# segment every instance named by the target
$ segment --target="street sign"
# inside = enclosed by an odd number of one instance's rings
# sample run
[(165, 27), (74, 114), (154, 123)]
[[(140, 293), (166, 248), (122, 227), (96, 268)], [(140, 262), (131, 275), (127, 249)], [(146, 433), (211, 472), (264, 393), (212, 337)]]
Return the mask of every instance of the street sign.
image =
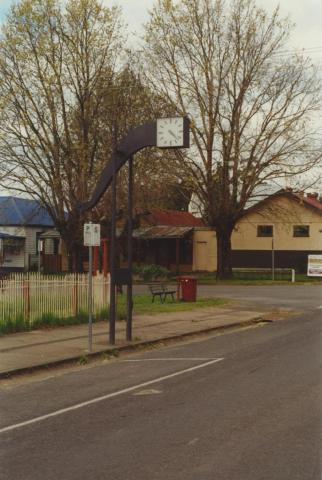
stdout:
[(308, 266), (307, 275), (310, 276), (322, 276), (322, 255), (308, 255)]
[(101, 240), (100, 228), (100, 224), (96, 224), (88, 223), (89, 224), (84, 224), (84, 246), (100, 246)]

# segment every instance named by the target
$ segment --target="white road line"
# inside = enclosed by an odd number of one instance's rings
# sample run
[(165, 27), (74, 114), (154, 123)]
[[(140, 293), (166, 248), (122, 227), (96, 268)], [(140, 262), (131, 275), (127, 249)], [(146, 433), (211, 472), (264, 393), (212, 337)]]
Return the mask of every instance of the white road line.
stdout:
[(203, 368), (221, 361), (224, 359), (222, 358), (217, 358), (202, 364), (179, 371), (173, 373), (165, 376), (159, 377), (155, 379), (130, 387), (102, 396), (80, 403), (71, 406), (66, 408), (54, 411), (48, 414), (43, 415), (23, 422), (11, 425), (0, 429), (0, 434), (3, 433), (14, 430), (36, 423), (43, 421), (49, 418), (61, 415), (68, 412), (80, 409), (87, 406), (130, 392), (134, 390), (166, 380), (189, 372)]
[(173, 357), (174, 358), (168, 357), (170, 358), (151, 358), (137, 359), (133, 359), (121, 360), (121, 362), (125, 362), (129, 363), (134, 362), (138, 362), (157, 361), (200, 361), (213, 360), (217, 360), (218, 356), (217, 358), (211, 357), (204, 357), (200, 358), (196, 357), (191, 357), (183, 358), (177, 357), (179, 358)]

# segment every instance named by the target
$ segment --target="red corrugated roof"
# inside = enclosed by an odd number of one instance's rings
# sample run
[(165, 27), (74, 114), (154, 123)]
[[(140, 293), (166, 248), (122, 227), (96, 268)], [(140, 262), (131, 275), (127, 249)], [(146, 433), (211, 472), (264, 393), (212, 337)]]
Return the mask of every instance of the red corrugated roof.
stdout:
[(322, 211), (322, 204), (318, 199), (317, 197), (306, 196), (302, 197), (301, 195), (297, 194), (297, 197), (305, 203), (318, 209), (321, 211)]
[(139, 228), (134, 230), (133, 235), (135, 238), (150, 239), (175, 238), (182, 238), (190, 232), (194, 228), (190, 226), (159, 226), (161, 225), (155, 226), (147, 226)]
[(189, 212), (152, 208), (154, 209), (149, 209), (149, 213), (144, 216), (143, 222), (152, 225), (177, 226), (201, 227), (205, 225), (202, 219), (196, 217)]

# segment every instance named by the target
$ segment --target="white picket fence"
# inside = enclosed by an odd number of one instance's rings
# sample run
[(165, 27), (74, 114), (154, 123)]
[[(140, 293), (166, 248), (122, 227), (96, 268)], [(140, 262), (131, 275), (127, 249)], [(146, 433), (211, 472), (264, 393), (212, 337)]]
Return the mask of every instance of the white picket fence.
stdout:
[[(62, 276), (46, 275), (36, 273), (30, 274), (16, 274), (12, 275), (7, 279), (0, 279), (0, 322), (4, 322), (9, 319), (14, 319), (18, 317), (23, 317), (25, 321), (31, 324), (37, 319), (41, 318), (45, 315), (50, 315), (61, 318), (74, 317), (88, 312), (88, 274), (70, 274)], [(110, 281), (109, 276), (98, 275), (93, 277), (93, 294), (92, 298), (93, 312), (94, 317), (108, 307), (110, 296)]]

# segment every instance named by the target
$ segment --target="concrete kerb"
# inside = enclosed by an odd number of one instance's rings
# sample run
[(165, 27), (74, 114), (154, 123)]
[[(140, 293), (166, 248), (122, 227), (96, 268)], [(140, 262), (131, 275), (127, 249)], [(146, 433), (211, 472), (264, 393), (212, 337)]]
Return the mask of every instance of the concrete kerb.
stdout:
[(108, 348), (92, 353), (87, 352), (82, 355), (73, 356), (68, 358), (56, 360), (31, 366), (19, 368), (7, 371), (0, 372), (0, 380), (7, 379), (20, 375), (34, 373), (66, 366), (82, 365), (80, 362), (82, 358), (86, 359), (86, 364), (99, 359), (105, 356), (112, 358), (117, 357), (119, 353), (143, 349), (160, 344), (179, 341), (188, 338), (196, 337), (208, 334), (215, 331), (219, 332), (233, 330), (233, 329), (246, 327), (263, 322), (271, 322), (271, 320), (267, 320), (261, 316), (240, 322), (234, 322), (226, 325), (210, 327), (194, 331), (142, 341), (132, 342), (133, 343), (117, 346), (111, 346)]

